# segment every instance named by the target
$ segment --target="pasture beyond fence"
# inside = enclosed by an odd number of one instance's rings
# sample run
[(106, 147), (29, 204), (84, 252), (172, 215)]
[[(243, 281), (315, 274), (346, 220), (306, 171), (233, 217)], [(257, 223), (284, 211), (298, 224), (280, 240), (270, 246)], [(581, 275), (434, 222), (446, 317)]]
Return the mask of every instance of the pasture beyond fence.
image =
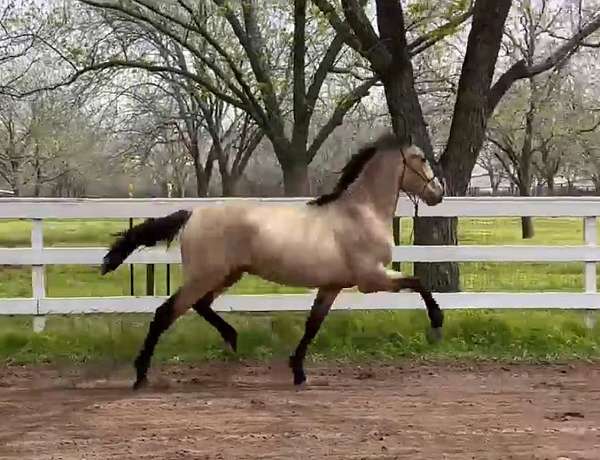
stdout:
[[(486, 308), (527, 308), (600, 309), (600, 296), (597, 292), (596, 264), (600, 259), (600, 249), (597, 245), (597, 217), (600, 213), (600, 197), (472, 198), (446, 198), (443, 203), (434, 207), (420, 206), (418, 215), (453, 217), (558, 217), (581, 218), (584, 238), (581, 245), (563, 246), (518, 245), (484, 246), (394, 246), (392, 260), (407, 262), (584, 262), (584, 292), (474, 292), (436, 293), (435, 297), (443, 309)], [(0, 248), (0, 265), (32, 266), (32, 298), (0, 298), (0, 315), (33, 315), (35, 330), (43, 330), (46, 315), (98, 313), (151, 313), (165, 298), (160, 296), (138, 296), (59, 298), (46, 296), (45, 266), (61, 264), (76, 265), (99, 265), (107, 249), (98, 247), (44, 247), (43, 219), (118, 219), (159, 217), (182, 208), (190, 209), (199, 206), (217, 206), (229, 200), (258, 200), (267, 205), (304, 205), (306, 199), (272, 198), (222, 199), (51, 199), (0, 198), (0, 219), (28, 219), (32, 221), (31, 247)], [(214, 303), (216, 311), (259, 312), (309, 310), (314, 294), (241, 295), (224, 295)], [(416, 293), (375, 293), (366, 295), (355, 292), (343, 292), (334, 303), (334, 309), (406, 309), (419, 308), (422, 302)], [(169, 249), (161, 247), (139, 249), (126, 261), (132, 264), (175, 264), (180, 262), (179, 248), (174, 245)], [(414, 205), (403, 197), (398, 204), (396, 216), (412, 217)]]

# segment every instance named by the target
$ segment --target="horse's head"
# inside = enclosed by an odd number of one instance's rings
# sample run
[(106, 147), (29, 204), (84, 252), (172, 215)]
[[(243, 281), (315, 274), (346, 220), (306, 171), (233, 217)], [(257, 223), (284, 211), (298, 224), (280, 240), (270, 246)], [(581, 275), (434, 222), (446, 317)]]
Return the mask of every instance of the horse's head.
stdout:
[(442, 200), (444, 196), (444, 188), (434, 173), (422, 150), (417, 146), (413, 144), (409, 144), (408, 146), (400, 147), (403, 165), (403, 169), (400, 178), (399, 188), (407, 193), (415, 195), (431, 206), (439, 204)]

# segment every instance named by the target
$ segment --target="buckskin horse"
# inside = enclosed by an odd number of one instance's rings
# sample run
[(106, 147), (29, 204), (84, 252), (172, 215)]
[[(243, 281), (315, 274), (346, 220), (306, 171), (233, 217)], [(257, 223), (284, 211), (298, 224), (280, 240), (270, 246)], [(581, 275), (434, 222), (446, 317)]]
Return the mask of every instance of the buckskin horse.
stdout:
[(396, 292), (407, 289), (418, 292), (426, 305), (431, 327), (430, 335), (439, 341), (443, 320), (443, 313), (429, 291), (417, 279), (386, 268), (391, 261), (393, 244), (391, 226), (400, 190), (414, 196), (431, 206), (441, 203), (444, 194), (443, 187), (434, 174), (421, 149), (408, 140), (400, 140), (392, 134), (384, 134), (374, 142), (361, 148), (346, 164), (333, 191), (310, 201), (304, 206), (266, 206), (259, 203), (247, 204), (233, 203), (216, 207), (181, 210), (161, 218), (151, 218), (120, 234), (103, 260), (102, 274), (115, 270), (139, 246), (153, 246), (160, 241), (171, 242), (179, 233), (184, 279), (183, 285), (156, 310), (141, 351), (135, 361), (137, 376), (133, 388), (138, 389), (147, 383), (147, 374), (154, 349), (161, 334), (179, 317), (192, 308), (218, 330), (227, 344), (235, 351), (237, 347), (237, 331), (210, 307), (213, 300), (247, 273), (281, 284), (318, 289), (305, 326), (305, 332), (289, 361), (295, 384), (300, 386), (306, 379), (303, 365), (308, 346), (317, 333), (339, 292), (345, 288), (357, 287), (362, 294), (383, 291)]

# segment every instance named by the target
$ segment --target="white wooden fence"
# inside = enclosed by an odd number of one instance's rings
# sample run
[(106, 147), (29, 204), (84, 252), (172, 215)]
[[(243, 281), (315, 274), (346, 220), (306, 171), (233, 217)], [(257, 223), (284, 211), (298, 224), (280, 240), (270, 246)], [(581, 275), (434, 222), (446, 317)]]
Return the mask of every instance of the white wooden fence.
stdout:
[[(438, 261), (477, 262), (585, 262), (585, 292), (544, 292), (510, 293), (476, 292), (438, 293), (436, 297), (442, 308), (547, 308), (592, 309), (600, 308), (600, 296), (597, 292), (596, 279), (596, 264), (600, 259), (600, 249), (597, 245), (596, 216), (600, 215), (600, 197), (536, 198), (448, 198), (440, 205), (433, 207), (421, 206), (418, 213), (423, 216), (490, 217), (530, 216), (582, 218), (584, 239), (579, 246), (396, 246), (393, 252), (393, 260), (431, 262)], [(218, 205), (230, 199), (48, 199), (6, 198), (0, 200), (0, 219), (28, 219), (32, 221), (31, 248), (0, 248), (0, 265), (24, 265), (32, 267), (32, 298), (0, 299), (0, 315), (35, 315), (39, 317), (37, 328), (43, 327), (43, 316), (51, 314), (151, 312), (162, 302), (163, 297), (109, 297), (55, 298), (46, 296), (45, 266), (55, 264), (99, 265), (106, 249), (102, 248), (44, 247), (43, 219), (86, 219), (159, 217), (182, 208)], [(221, 311), (263, 311), (306, 310), (311, 306), (313, 295), (308, 294), (274, 295), (224, 295), (215, 302), (214, 309)], [(360, 309), (403, 309), (419, 307), (421, 302), (417, 294), (410, 293), (379, 293), (364, 295), (354, 292), (344, 292), (338, 298), (333, 308)], [(138, 264), (161, 263), (178, 263), (180, 259), (177, 246), (168, 251), (161, 247), (138, 250), (127, 261)], [(267, 205), (286, 204), (303, 206), (305, 199), (257, 199)], [(397, 211), (398, 216), (413, 216), (412, 203), (405, 199), (400, 199)]]

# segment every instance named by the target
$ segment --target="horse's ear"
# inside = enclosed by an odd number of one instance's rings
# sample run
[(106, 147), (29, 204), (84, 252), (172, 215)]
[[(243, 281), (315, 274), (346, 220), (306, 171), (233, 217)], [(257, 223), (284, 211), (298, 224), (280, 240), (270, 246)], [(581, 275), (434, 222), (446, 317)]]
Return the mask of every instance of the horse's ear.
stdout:
[(413, 140), (411, 132), (410, 134), (409, 132), (407, 136), (407, 140), (408, 146), (414, 145), (413, 144)]

